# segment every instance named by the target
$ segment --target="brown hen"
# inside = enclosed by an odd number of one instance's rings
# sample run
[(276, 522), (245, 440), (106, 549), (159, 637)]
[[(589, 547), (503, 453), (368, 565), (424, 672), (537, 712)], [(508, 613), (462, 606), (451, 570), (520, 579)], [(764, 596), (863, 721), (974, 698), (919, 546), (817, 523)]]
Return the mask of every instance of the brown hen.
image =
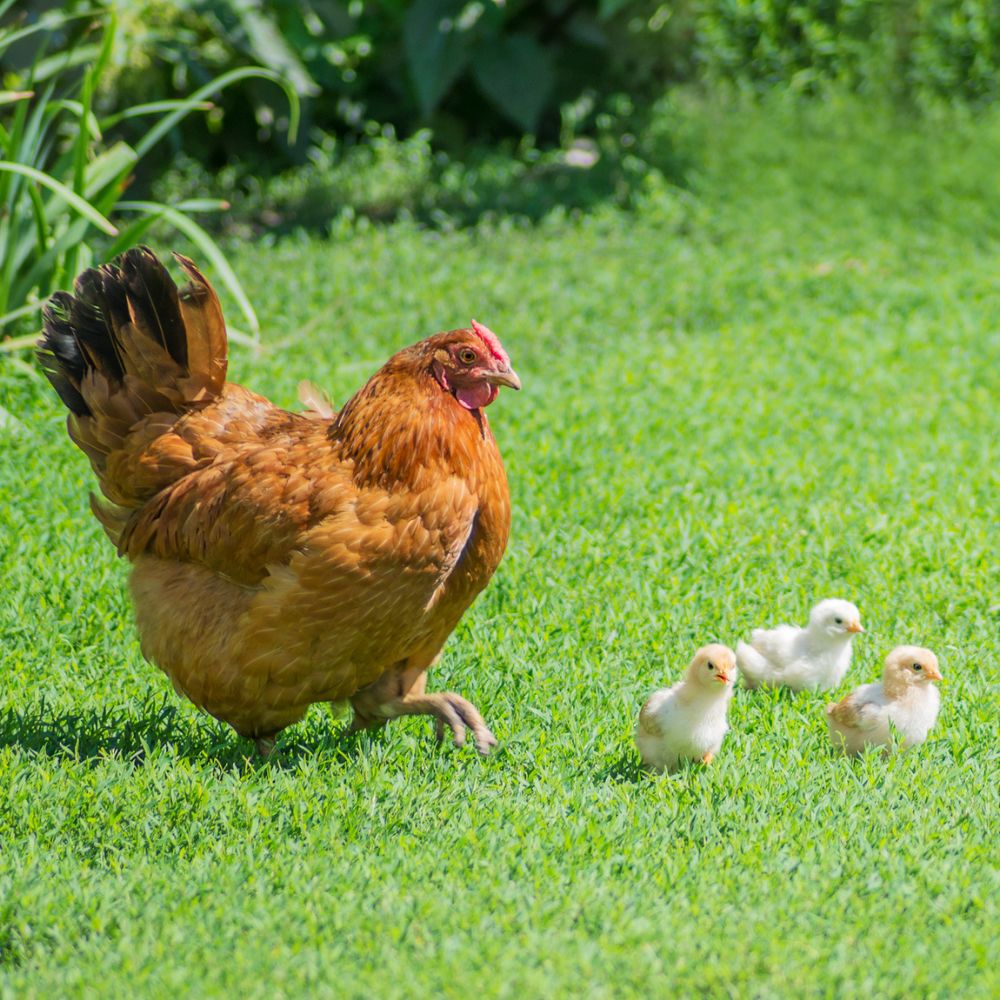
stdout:
[(226, 380), (227, 340), (221, 308), (213, 289), (190, 260), (174, 255), (190, 281), (180, 292), (152, 251), (141, 247), (77, 278), (73, 295), (58, 293), (48, 303), (38, 358), (69, 411), (69, 435), (89, 458), (106, 500), (92, 497), (92, 508), (120, 553), (132, 561), (131, 584), (143, 654), (168, 674), (176, 690), (269, 753), (278, 732), (301, 719), (311, 702), (351, 700), (356, 728), (377, 725), (403, 714), (430, 714), (462, 744), (468, 726), (483, 754), (497, 743), (474, 706), (453, 692), (426, 693), (426, 675), (450, 633), (497, 568), (509, 539), (510, 503), (505, 471), (484, 411), (502, 386), (521, 387), (499, 340), (482, 325), (441, 333), (398, 352), (334, 415), (321, 404), (306, 415), (289, 412)]

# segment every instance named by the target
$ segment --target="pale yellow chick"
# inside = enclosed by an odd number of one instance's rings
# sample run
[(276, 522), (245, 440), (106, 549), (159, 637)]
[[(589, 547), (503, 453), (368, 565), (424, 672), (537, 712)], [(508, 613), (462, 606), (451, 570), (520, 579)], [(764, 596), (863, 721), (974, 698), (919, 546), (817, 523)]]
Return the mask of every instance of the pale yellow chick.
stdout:
[(837, 750), (850, 755), (861, 753), (868, 746), (891, 747), (893, 742), (892, 729), (897, 730), (902, 738), (901, 745), (904, 749), (924, 742), (938, 715), (941, 696), (933, 683), (942, 679), (936, 656), (930, 649), (914, 646), (901, 646), (892, 650), (886, 658), (881, 682), (860, 686), (841, 701), (827, 706), (826, 713), (831, 741)]
[(644, 767), (659, 771), (676, 769), (683, 760), (696, 760), (708, 764), (719, 751), (728, 728), (727, 713), (736, 674), (735, 654), (727, 646), (712, 644), (698, 650), (688, 667), (682, 680), (670, 687), (654, 692), (641, 710), (635, 734), (635, 739)]

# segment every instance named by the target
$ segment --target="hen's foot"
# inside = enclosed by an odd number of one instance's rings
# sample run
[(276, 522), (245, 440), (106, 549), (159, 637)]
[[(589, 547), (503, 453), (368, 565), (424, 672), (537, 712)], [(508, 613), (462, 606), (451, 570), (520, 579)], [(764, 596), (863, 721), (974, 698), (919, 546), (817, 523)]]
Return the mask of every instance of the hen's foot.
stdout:
[(356, 704), (351, 730), (369, 729), (383, 726), (391, 719), (409, 715), (432, 715), (435, 719), (438, 742), (443, 738), (446, 726), (451, 730), (455, 744), (460, 747), (465, 744), (467, 728), (472, 731), (478, 751), (486, 756), (498, 742), (489, 729), (478, 710), (467, 700), (454, 692), (435, 692), (431, 693), (409, 693), (378, 705), (376, 715), (360, 710)]
[(260, 737), (256, 738), (255, 743), (257, 751), (262, 758), (266, 759), (271, 755), (275, 748), (277, 743), (277, 736), (268, 736), (266, 737)]
[(466, 728), (471, 729), (478, 751), (485, 756), (499, 743), (486, 725), (484, 719), (474, 705), (466, 699), (453, 692), (439, 692), (420, 696), (420, 700), (429, 704), (421, 714), (432, 714), (435, 718), (435, 729), (438, 742), (443, 740), (446, 725), (451, 729), (455, 745), (460, 747), (464, 745), (466, 736)]

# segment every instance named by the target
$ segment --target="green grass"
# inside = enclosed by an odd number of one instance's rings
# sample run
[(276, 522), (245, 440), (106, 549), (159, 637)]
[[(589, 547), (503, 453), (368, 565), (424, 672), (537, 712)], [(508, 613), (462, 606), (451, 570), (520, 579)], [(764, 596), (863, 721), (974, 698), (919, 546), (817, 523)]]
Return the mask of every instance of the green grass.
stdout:
[[(681, 138), (694, 152), (693, 195), (653, 190), (642, 210), (440, 236), (401, 226), (362, 231), (329, 243), (288, 240), (271, 249), (246, 245), (233, 260), (263, 319), (265, 352), (235, 349), (231, 375), (291, 406), (299, 378), (312, 377), (341, 401), (395, 348), (476, 316), (501, 334), (526, 387), (503, 395), (489, 413), (509, 469), (515, 509), (511, 546), (495, 581), (459, 626), (431, 685), (461, 690), (481, 708), (503, 744), (493, 758), (435, 745), (427, 719), (397, 721), (382, 735), (351, 738), (322, 706), (284, 736), (280, 763), (261, 765), (233, 733), (175, 698), (164, 676), (142, 660), (130, 619), (124, 572), (85, 506), (91, 477), (47, 385), (0, 368), (0, 405), (21, 421), (0, 427), (0, 636), (0, 994), (7, 996), (734, 996), (996, 997), (998, 970), (998, 496), (1000, 492), (1000, 192), (1000, 118), (910, 125), (835, 107), (803, 117), (780, 108), (688, 113)], [(826, 747), (821, 696), (737, 692), (731, 732), (715, 765), (660, 779), (638, 774), (630, 726), (645, 694), (675, 677), (698, 644), (735, 641), (757, 623), (803, 619), (814, 599), (835, 594), (857, 601), (867, 624), (847, 683), (872, 680), (891, 645), (916, 641), (937, 650), (946, 676), (940, 721), (923, 748), (900, 757), (835, 760)]]

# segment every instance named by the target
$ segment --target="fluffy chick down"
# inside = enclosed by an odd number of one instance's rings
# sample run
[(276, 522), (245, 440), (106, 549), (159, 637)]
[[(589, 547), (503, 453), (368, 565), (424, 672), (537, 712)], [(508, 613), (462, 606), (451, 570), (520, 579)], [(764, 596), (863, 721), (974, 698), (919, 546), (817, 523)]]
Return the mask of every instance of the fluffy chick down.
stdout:
[(890, 652), (885, 661), (882, 681), (858, 687), (841, 701), (826, 706), (826, 715), (831, 741), (835, 749), (849, 755), (857, 754), (872, 746), (890, 748), (893, 743), (893, 729), (899, 733), (902, 749), (922, 744), (936, 721), (940, 704), (940, 695), (934, 684), (942, 679), (936, 655), (928, 649), (914, 646), (900, 646)]
[(654, 692), (640, 711), (635, 737), (643, 766), (654, 771), (674, 771), (686, 760), (696, 760), (708, 764), (720, 750), (728, 729), (727, 712), (733, 692), (736, 669), (735, 654), (727, 647), (716, 643), (698, 649), (681, 680), (670, 687)]

